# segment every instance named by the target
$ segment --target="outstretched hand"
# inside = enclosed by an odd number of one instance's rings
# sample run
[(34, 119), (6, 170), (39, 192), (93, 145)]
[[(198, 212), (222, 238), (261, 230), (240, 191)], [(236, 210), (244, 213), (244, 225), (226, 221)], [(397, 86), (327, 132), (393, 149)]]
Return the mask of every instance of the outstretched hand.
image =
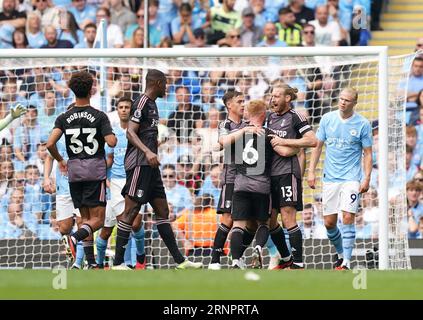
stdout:
[(13, 119), (19, 118), (19, 117), (27, 112), (27, 108), (20, 104), (15, 105), (17, 106), (11, 108), (11, 115)]

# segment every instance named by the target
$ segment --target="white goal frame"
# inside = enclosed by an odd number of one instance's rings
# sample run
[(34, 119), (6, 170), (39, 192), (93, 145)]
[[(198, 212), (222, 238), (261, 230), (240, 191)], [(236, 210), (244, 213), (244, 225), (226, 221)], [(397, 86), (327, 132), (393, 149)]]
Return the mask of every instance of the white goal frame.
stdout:
[(137, 49), (21, 49), (0, 49), (0, 64), (3, 59), (30, 58), (123, 58), (173, 58), (182, 57), (186, 58), (193, 57), (234, 57), (269, 56), (361, 56), (372, 55), (378, 58), (378, 98), (379, 154), (378, 152), (379, 188), (378, 192), (380, 213), (379, 226), (379, 270), (385, 270), (389, 268), (388, 237), (388, 215), (389, 211), (388, 194), (388, 109), (389, 102), (388, 94), (388, 46), (374, 46), (372, 47), (296, 47), (274, 48), (159, 48)]

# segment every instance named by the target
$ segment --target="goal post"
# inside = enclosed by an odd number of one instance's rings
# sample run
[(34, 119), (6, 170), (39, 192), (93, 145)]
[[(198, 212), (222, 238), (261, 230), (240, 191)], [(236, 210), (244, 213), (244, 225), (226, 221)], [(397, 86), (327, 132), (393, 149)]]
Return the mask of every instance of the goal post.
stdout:
[[(407, 239), (400, 226), (389, 227), (393, 220), (400, 225), (406, 208), (405, 199), (405, 179), (399, 197), (401, 201), (396, 202), (394, 211), (389, 196), (390, 170), (402, 170), (401, 158), (395, 163), (397, 167), (389, 169), (390, 150), (395, 153), (402, 148), (401, 143), (405, 144), (405, 124), (396, 129), (395, 143), (390, 137), (392, 114), (404, 114), (406, 86), (397, 87), (398, 83), (406, 83), (411, 56), (395, 58), (389, 58), (387, 47), (377, 46), (375, 47), (299, 47), (277, 48), (191, 48), (145, 49), (30, 49), (0, 50), (0, 70), (5, 71), (33, 67), (60, 67), (68, 65), (98, 67), (104, 65), (111, 70), (114, 66), (142, 70), (144, 75), (146, 69), (155, 68), (165, 70), (193, 71), (207, 73), (217, 70), (222, 71), (232, 70), (236, 73), (235, 80), (247, 78), (253, 82), (257, 81), (256, 87), (259, 92), (250, 95), (264, 99), (265, 91), (260, 86), (260, 81), (268, 82), (262, 73), (275, 71), (280, 77), (283, 70), (297, 69), (295, 78), (310, 79), (315, 69), (331, 69), (330, 74), (324, 79), (331, 83), (326, 89), (320, 89), (327, 102), (326, 109), (333, 111), (336, 107), (336, 93), (345, 86), (359, 86), (359, 92), (363, 94), (363, 111), (371, 117), (370, 121), (377, 120), (378, 138), (378, 149), (377, 170), (379, 182), (377, 192), (379, 214), (377, 238), (374, 242), (378, 247), (379, 254), (378, 269), (410, 268)], [(402, 253), (397, 255), (397, 241), (401, 242)], [(215, 89), (221, 91), (228, 87), (227, 83)], [(391, 66), (397, 64), (396, 74), (392, 73)], [(268, 79), (277, 80), (278, 76), (270, 74)], [(406, 152), (400, 151), (396, 158), (404, 156)], [(314, 130), (318, 125), (318, 120), (315, 121)], [(304, 105), (308, 102), (305, 93)], [(400, 237), (394, 232), (403, 232)], [(402, 259), (398, 263), (392, 259)], [(103, 74), (101, 80), (108, 76)], [(390, 111), (391, 105), (396, 109)], [(315, 93), (310, 96), (315, 99)], [(394, 213), (394, 219), (389, 218)], [(308, 197), (313, 197), (309, 192)]]

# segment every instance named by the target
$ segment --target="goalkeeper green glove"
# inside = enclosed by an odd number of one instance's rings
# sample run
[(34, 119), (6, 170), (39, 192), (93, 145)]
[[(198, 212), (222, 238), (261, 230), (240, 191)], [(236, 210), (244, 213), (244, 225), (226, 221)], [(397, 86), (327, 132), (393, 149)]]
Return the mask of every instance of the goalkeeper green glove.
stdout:
[(19, 117), (27, 112), (27, 108), (20, 104), (18, 104), (14, 107), (11, 107), (11, 115), (13, 119), (19, 118)]

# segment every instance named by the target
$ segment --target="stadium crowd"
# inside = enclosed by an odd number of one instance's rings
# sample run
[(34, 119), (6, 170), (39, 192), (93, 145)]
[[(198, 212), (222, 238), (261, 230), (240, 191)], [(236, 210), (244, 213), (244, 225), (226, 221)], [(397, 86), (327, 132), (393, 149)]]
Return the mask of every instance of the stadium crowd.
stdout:
[[(218, 138), (218, 124), (226, 115), (221, 98), (226, 90), (235, 89), (244, 93), (247, 99), (269, 98), (268, 89), (277, 82), (285, 82), (299, 89), (298, 107), (308, 115), (311, 123), (317, 127), (321, 115), (330, 110), (337, 98), (341, 81), (338, 76), (343, 70), (326, 70), (316, 68), (305, 74), (299, 74), (296, 69), (286, 70), (275, 79), (267, 79), (263, 74), (253, 73), (168, 70), (168, 87), (166, 97), (157, 100), (161, 120), (159, 157), (161, 164), (162, 176), (173, 219), (180, 238), (185, 240), (185, 249), (192, 252), (198, 247), (211, 247), (218, 220), (215, 209), (218, 201), (222, 154), (216, 146)], [(252, 47), (367, 45), (371, 32), (363, 24), (353, 27), (359, 16), (363, 22), (371, 22), (372, 29), (378, 30), (379, 1), (374, 1), (372, 11), (370, 0), (345, 1), (341, 0), (281, 0), (275, 1), (253, 0), (223, 0), (221, 4), (210, 1), (164, 1), (150, 0), (149, 5), (149, 42), (151, 47), (171, 47), (177, 45), (192, 47), (218, 46), (223, 47)], [(47, 156), (46, 141), (57, 115), (64, 111), (74, 98), (67, 85), (70, 75), (79, 68), (74, 65), (1, 71), (0, 79), (1, 87), (0, 118), (4, 118), (12, 106), (18, 103), (27, 106), (28, 112), (0, 133), (0, 239), (60, 239), (55, 214), (55, 196), (43, 191), (44, 162)], [(93, 48), (95, 44), (98, 21), (103, 18), (107, 20), (108, 47), (142, 48), (144, 36), (144, 9), (142, 1), (54, 0), (17, 1), (3, 0), (0, 6), (0, 48)], [(423, 238), (423, 60), (417, 58), (413, 63), (407, 97), (407, 182), (408, 226), (410, 238)], [(118, 99), (126, 95), (135, 101), (141, 91), (141, 70), (128, 68), (108, 68), (107, 73), (107, 110), (112, 123), (119, 121), (115, 110)], [(357, 216), (357, 238), (366, 239), (377, 238), (378, 212), (377, 179), (373, 178), (372, 189), (362, 197), (362, 209)], [(326, 238), (323, 222), (320, 195), (315, 193), (313, 203), (306, 204), (300, 220), (304, 238)], [(101, 98), (97, 83), (92, 92), (91, 105), (100, 107)], [(374, 156), (377, 153), (377, 123), (373, 131), (375, 142)], [(99, 81), (99, 75), (95, 70), (91, 71)], [(377, 163), (374, 158), (374, 167), (377, 172)]]

